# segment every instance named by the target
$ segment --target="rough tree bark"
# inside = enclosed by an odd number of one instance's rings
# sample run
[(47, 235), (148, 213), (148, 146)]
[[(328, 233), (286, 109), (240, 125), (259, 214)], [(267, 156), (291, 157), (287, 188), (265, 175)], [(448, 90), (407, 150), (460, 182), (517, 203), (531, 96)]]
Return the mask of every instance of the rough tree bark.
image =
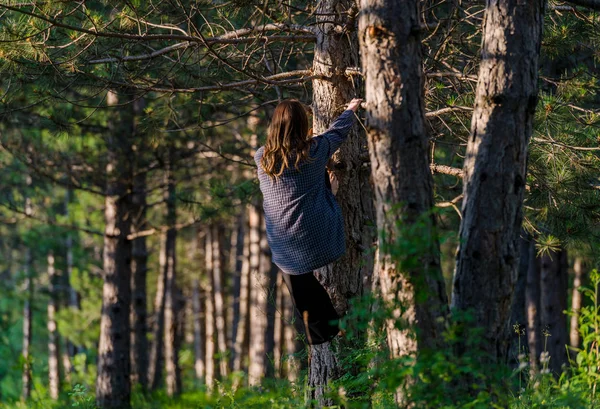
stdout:
[(164, 325), (164, 344), (166, 383), (167, 394), (171, 397), (181, 392), (179, 388), (180, 382), (178, 378), (180, 376), (179, 363), (179, 355), (177, 337), (177, 314), (178, 308), (177, 304), (176, 263), (176, 238), (177, 234), (176, 225), (177, 220), (176, 205), (175, 177), (174, 172), (175, 161), (174, 147), (170, 145), (166, 164), (165, 175), (166, 189), (164, 193), (164, 197), (167, 207), (166, 212), (166, 226), (167, 224), (165, 251), (165, 292)]
[[(381, 235), (374, 273), (384, 301), (394, 306), (394, 319), (387, 319), (387, 336), (391, 357), (415, 357), (422, 348), (433, 348), (441, 344), (441, 325), (438, 318), (447, 315), (447, 298), (439, 260), (439, 245), (435, 236), (435, 217), (430, 212), (433, 207), (433, 183), (428, 161), (428, 141), (424, 111), (423, 76), (420, 34), (419, 0), (396, 2), (384, 0), (362, 0), (359, 27), (363, 73), (366, 79), (367, 131), (378, 228)], [(387, 254), (384, 243), (393, 243), (399, 236), (398, 219), (405, 225), (421, 222), (425, 241), (420, 250), (418, 267), (404, 272), (399, 262)], [(402, 387), (397, 390), (396, 398), (399, 404), (406, 405), (406, 398)], [(395, 320), (401, 320), (407, 325), (399, 330), (395, 325)]]
[[(132, 288), (132, 303), (130, 312), (131, 332), (131, 384), (140, 384), (142, 390), (146, 390), (148, 383), (148, 343), (147, 334), (148, 330), (147, 319), (147, 268), (148, 253), (145, 235), (132, 239), (132, 260), (131, 264), (132, 276), (131, 284)], [(136, 166), (132, 194), (131, 234), (135, 234), (147, 229), (146, 178), (146, 172), (143, 161), (139, 155), (144, 153), (144, 135), (140, 135), (138, 123), (143, 107), (143, 100), (134, 101), (134, 134), (138, 148), (135, 164)]]
[[(340, 315), (346, 314), (349, 299), (363, 293), (365, 279), (370, 280), (373, 265), (372, 254), (368, 251), (374, 240), (373, 222), (374, 218), (373, 202), (368, 170), (360, 158), (366, 151), (366, 140), (358, 125), (351, 132), (347, 140), (333, 158), (333, 174), (338, 183), (337, 200), (342, 209), (346, 234), (346, 254), (332, 265), (319, 270), (318, 278), (327, 291)], [(356, 33), (356, 18), (359, 10), (353, 0), (325, 0), (318, 3), (315, 29), (316, 39), (313, 66), (314, 74), (324, 77), (313, 80), (313, 133), (319, 134), (326, 130), (342, 111), (351, 98), (358, 96), (361, 88), (359, 79), (354, 80), (344, 74), (347, 68), (359, 66), (359, 48)], [(324, 398), (327, 383), (340, 375), (334, 351), (328, 342), (322, 346), (312, 347), (309, 374), (309, 399), (316, 399), (322, 407), (332, 401)]]
[(567, 340), (567, 321), (566, 316), (563, 312), (567, 309), (568, 286), (568, 271), (567, 252), (564, 248), (556, 252), (552, 251), (544, 254), (541, 258), (541, 271), (540, 300), (541, 322), (542, 328), (551, 335), (541, 335), (546, 338), (542, 340), (550, 357), (549, 368), (553, 374), (558, 376), (562, 371), (562, 366), (568, 363), (566, 350)]
[[(130, 409), (130, 333), (129, 314), (131, 294), (131, 273), (130, 268), (131, 242), (127, 239), (130, 229), (130, 183), (132, 174), (131, 163), (129, 162), (131, 146), (127, 146), (131, 134), (130, 121), (125, 120), (124, 116), (113, 111), (114, 119), (109, 122), (109, 135), (107, 139), (108, 161), (106, 168), (107, 180), (105, 203), (105, 227), (103, 265), (103, 296), (98, 353), (98, 370), (96, 384), (96, 404), (102, 409)], [(117, 95), (109, 91), (106, 102), (109, 106), (117, 104)], [(114, 124), (117, 119), (121, 122), (118, 127)]]
[(527, 341), (529, 349), (529, 368), (531, 378), (534, 378), (539, 372), (539, 359), (541, 351), (541, 336), (540, 313), (540, 261), (537, 255), (537, 251), (535, 247), (535, 243), (533, 240), (529, 248), (529, 261), (526, 286), (525, 298), (527, 322)]
[(581, 310), (583, 300), (580, 288), (583, 284), (583, 265), (581, 257), (576, 257), (574, 261), (574, 267), (573, 265), (574, 275), (571, 306), (572, 315), (570, 321), (570, 328), (569, 337), (572, 357), (573, 361), (576, 357), (575, 349), (579, 348), (581, 342), (579, 328), (579, 322), (580, 308)]
[(470, 136), (464, 165), (462, 218), (456, 268), (453, 283), (452, 308), (458, 311), (473, 311), (474, 319), (473, 325), (484, 329), (480, 346), (482, 362), (505, 363), (508, 357), (509, 341), (509, 317), (513, 290), (517, 275), (519, 256), (518, 240), (522, 221), (522, 204), (525, 187), (527, 154), (537, 100), (538, 58), (540, 49), (544, 7), (544, 0), (521, 1), (517, 0), (487, 0), (483, 28), (482, 59), (480, 67)]
[(49, 384), (48, 389), (50, 397), (54, 400), (58, 399), (60, 384), (59, 361), (60, 357), (59, 350), (59, 339), (57, 327), (56, 316), (58, 301), (58, 295), (56, 287), (57, 282), (57, 278), (54, 255), (51, 250), (47, 257), (47, 265), (49, 288), (49, 299), (47, 309), (48, 348), (48, 374)]

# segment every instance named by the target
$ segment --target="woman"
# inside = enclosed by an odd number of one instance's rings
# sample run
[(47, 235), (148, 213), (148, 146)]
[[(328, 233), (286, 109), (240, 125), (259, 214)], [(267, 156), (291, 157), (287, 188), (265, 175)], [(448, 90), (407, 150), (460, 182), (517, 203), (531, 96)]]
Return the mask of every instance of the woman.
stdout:
[(254, 158), (258, 168), (258, 176), (262, 193), (268, 244), (271, 248), (273, 262), (282, 270), (286, 284), (293, 298), (294, 303), (304, 322), (309, 344), (320, 344), (331, 340), (339, 331), (336, 322), (339, 318), (327, 293), (314, 275), (314, 271), (340, 258), (345, 253), (345, 235), (341, 210), (330, 189), (326, 171), (327, 162), (345, 139), (354, 123), (355, 113), (362, 99), (353, 99), (344, 111), (324, 134), (314, 137), (310, 137), (308, 118), (304, 107), (298, 100), (284, 100), (276, 107), (269, 129), (265, 146), (258, 149)]

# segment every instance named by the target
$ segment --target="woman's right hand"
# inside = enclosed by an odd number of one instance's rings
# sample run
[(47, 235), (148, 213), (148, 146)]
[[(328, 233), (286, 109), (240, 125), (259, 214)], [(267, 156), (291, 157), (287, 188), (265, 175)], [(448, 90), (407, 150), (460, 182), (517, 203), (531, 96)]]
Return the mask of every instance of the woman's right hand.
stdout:
[(363, 100), (360, 98), (353, 98), (348, 104), (346, 110), (351, 110), (355, 113), (358, 109), (360, 105)]

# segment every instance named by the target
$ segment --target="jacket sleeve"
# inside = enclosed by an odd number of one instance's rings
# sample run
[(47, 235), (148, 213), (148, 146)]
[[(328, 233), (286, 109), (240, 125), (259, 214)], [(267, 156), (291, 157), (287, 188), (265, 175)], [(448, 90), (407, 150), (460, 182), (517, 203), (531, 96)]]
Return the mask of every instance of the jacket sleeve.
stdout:
[(355, 116), (353, 110), (345, 110), (331, 125), (328, 130), (321, 135), (316, 137), (318, 139), (322, 139), (327, 141), (329, 146), (327, 157), (331, 157), (344, 141), (347, 137), (351, 129), (355, 122)]

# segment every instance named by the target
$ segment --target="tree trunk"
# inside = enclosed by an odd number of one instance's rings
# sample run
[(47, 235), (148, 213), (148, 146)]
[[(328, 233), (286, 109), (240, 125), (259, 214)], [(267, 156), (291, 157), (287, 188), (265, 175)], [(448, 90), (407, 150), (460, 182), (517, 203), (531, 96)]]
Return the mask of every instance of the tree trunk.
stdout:
[[(243, 371), (245, 364), (245, 358), (248, 354), (249, 344), (249, 327), (250, 319), (249, 312), (250, 290), (250, 230), (247, 218), (244, 216), (244, 235), (242, 257), (242, 262), (240, 270), (239, 310), (234, 310), (234, 315), (233, 324), (236, 329), (233, 353), (233, 365), (232, 367), (234, 372)], [(245, 215), (249, 211), (249, 207), (246, 207), (243, 211)]]
[[(107, 177), (107, 184), (105, 202), (105, 227), (103, 265), (103, 297), (98, 354), (98, 368), (96, 384), (96, 404), (102, 409), (130, 409), (130, 333), (129, 314), (131, 299), (131, 272), (130, 268), (131, 242), (126, 238), (130, 231), (130, 188), (126, 181), (131, 181), (132, 171), (129, 160), (131, 147), (126, 146), (131, 130), (124, 128), (131, 123), (121, 117), (121, 125), (118, 130), (113, 120), (109, 121), (109, 136), (107, 140), (108, 160), (106, 169)], [(117, 95), (109, 91), (107, 101), (108, 106), (117, 104)]]
[(226, 329), (225, 296), (225, 292), (223, 282), (223, 267), (222, 236), (222, 229), (214, 223), (211, 228), (210, 238), (212, 241), (212, 247), (213, 261), (211, 275), (213, 296), (214, 298), (215, 322), (215, 327), (217, 343), (217, 351), (219, 354), (219, 361), (218, 359), (220, 377), (226, 377), (228, 373), (228, 369)]
[(216, 345), (215, 340), (216, 336), (215, 331), (216, 323), (215, 316), (214, 297), (212, 285), (212, 274), (214, 258), (213, 253), (213, 243), (211, 236), (210, 228), (207, 228), (205, 238), (205, 267), (207, 278), (204, 291), (205, 297), (205, 303), (204, 307), (205, 315), (205, 368), (205, 383), (208, 390), (212, 391), (216, 375), (215, 372), (216, 367), (215, 362)]
[(236, 239), (232, 239), (232, 247), (230, 265), (233, 274), (232, 297), (231, 339), (231, 345), (230, 366), (234, 372), (237, 353), (237, 344), (238, 332), (243, 326), (240, 319), (241, 315), (242, 275), (242, 269), (244, 262), (244, 255), (246, 247), (246, 212), (244, 208), (237, 217), (236, 227), (235, 232), (231, 235)]
[(576, 357), (576, 349), (580, 347), (579, 317), (583, 299), (580, 290), (583, 283), (583, 269), (581, 257), (576, 257), (574, 261), (574, 276), (571, 309), (572, 313), (570, 321), (570, 337), (569, 335), (572, 358), (574, 361)]
[[(32, 318), (33, 288), (32, 255), (31, 251), (28, 247), (25, 251), (25, 261), (24, 265), (25, 281), (24, 289), (26, 296), (23, 309), (23, 346), (22, 355), (24, 362), (22, 377), (22, 397), (25, 401), (29, 399), (31, 395), (32, 386), (31, 361), (30, 352), (32, 337)], [(29, 198), (26, 198), (26, 206), (29, 210), (31, 207)]]
[[(376, 0), (362, 0), (359, 27), (363, 72), (366, 78), (367, 126), (372, 179), (374, 184), (378, 231), (381, 235), (374, 272), (384, 301), (394, 308), (394, 318), (387, 321), (388, 346), (392, 357), (416, 357), (420, 349), (437, 347), (442, 343), (440, 317), (446, 316), (447, 298), (439, 260), (439, 245), (435, 236), (435, 216), (430, 213), (433, 207), (433, 183), (428, 161), (428, 142), (424, 112), (423, 77), (419, 20), (419, 0), (399, 2)], [(407, 270), (404, 261), (390, 255), (396, 240), (404, 240), (398, 227), (399, 218), (404, 226), (417, 226), (419, 236), (426, 239), (419, 244), (418, 265)], [(406, 396), (399, 387), (396, 397), (399, 404), (406, 405)], [(407, 324), (400, 330), (395, 325), (398, 318)], [(408, 237), (412, 242), (418, 237)]]
[[(372, 245), (375, 236), (372, 226), (374, 218), (373, 201), (368, 169), (364, 165), (360, 155), (366, 154), (364, 134), (357, 125), (333, 158), (334, 165), (333, 176), (338, 182), (337, 200), (343, 212), (346, 236), (346, 254), (328, 268), (322, 269), (319, 278), (331, 298), (338, 313), (342, 316), (347, 311), (349, 299), (355, 296), (363, 294), (363, 280), (369, 280), (372, 273), (373, 262), (371, 253), (367, 251)], [(324, 0), (317, 5), (315, 33), (317, 38), (314, 53), (313, 72), (325, 78), (313, 80), (313, 133), (318, 134), (324, 132), (343, 110), (348, 101), (360, 93), (360, 80), (355, 81), (345, 75), (346, 68), (355, 68), (359, 65), (358, 42), (355, 30), (358, 10), (353, 0)], [(337, 360), (328, 343), (318, 348), (312, 348), (309, 373), (324, 374), (326, 376), (309, 376), (309, 399), (314, 399), (318, 396), (324, 396), (324, 387), (339, 373), (338, 368), (320, 367), (326, 363), (336, 364)], [(318, 403), (323, 406), (333, 402), (322, 398)], [(340, 26), (348, 30), (337, 30)]]
[[(132, 239), (132, 261), (131, 265), (132, 273), (132, 303), (130, 312), (131, 330), (131, 381), (133, 385), (139, 383), (143, 391), (147, 390), (148, 382), (148, 342), (147, 335), (148, 331), (147, 318), (147, 267), (148, 255), (146, 236), (142, 236)], [(140, 152), (136, 158), (136, 173), (133, 180), (132, 203), (132, 220), (131, 231), (134, 235), (147, 229), (146, 176), (146, 171), (143, 167), (143, 160), (138, 156), (144, 152)], [(138, 119), (143, 108), (143, 100), (134, 101), (134, 132), (139, 146), (144, 146), (143, 136), (138, 130)]]
[[(73, 239), (72, 232), (67, 231), (67, 236), (65, 241), (66, 257), (66, 268), (63, 282), (65, 287), (66, 301), (65, 305), (70, 309), (75, 310), (80, 310), (79, 299), (77, 292), (71, 285), (71, 278), (74, 264), (73, 255)], [(62, 362), (65, 380), (69, 383), (72, 369), (71, 359), (75, 356), (79, 349), (69, 340), (67, 336), (64, 336), (65, 347), (62, 353)], [(67, 189), (65, 195), (65, 218), (70, 221), (69, 210), (69, 204), (71, 200), (72, 193), (71, 189)]]
[(270, 347), (267, 334), (268, 322), (268, 300), (270, 288), (271, 266), (270, 251), (266, 245), (266, 239), (263, 228), (264, 219), (262, 215), (262, 209), (260, 205), (255, 203), (250, 208), (249, 216), (250, 238), (250, 282), (252, 283), (250, 293), (250, 307), (249, 312), (251, 323), (249, 330), (250, 334), (249, 356), (250, 360), (248, 371), (249, 386), (259, 385), (268, 372), (269, 360)]
[(56, 400), (58, 399), (60, 384), (59, 361), (60, 357), (59, 350), (59, 338), (57, 328), (56, 316), (58, 301), (58, 295), (56, 289), (57, 276), (55, 268), (55, 261), (53, 252), (49, 251), (47, 259), (48, 267), (49, 299), (47, 308), (48, 320), (47, 324), (48, 332), (48, 369), (49, 387), (48, 389), (51, 399)]
[(194, 334), (194, 367), (197, 380), (204, 378), (205, 367), (204, 344), (204, 326), (202, 325), (204, 317), (200, 293), (200, 285), (198, 280), (194, 279), (192, 283), (192, 305), (193, 313), (192, 317)]
[(179, 388), (180, 383), (178, 379), (179, 373), (179, 355), (177, 337), (177, 312), (176, 265), (176, 223), (177, 219), (176, 208), (176, 202), (175, 179), (173, 171), (174, 165), (174, 148), (170, 147), (166, 170), (166, 181), (167, 187), (165, 193), (165, 199), (167, 206), (166, 222), (167, 226), (165, 252), (165, 297), (164, 320), (164, 346), (165, 362), (167, 395), (171, 397), (181, 392)]
[(511, 367), (518, 368), (521, 354), (525, 355), (526, 347), (525, 329), (527, 320), (526, 317), (525, 298), (529, 260), (530, 247), (532, 244), (532, 238), (522, 229), (519, 242), (520, 248), (520, 254), (518, 276), (515, 288), (513, 300), (511, 308), (511, 316), (510, 320), (511, 326), (511, 344), (510, 359)]
[(551, 251), (545, 254), (541, 258), (541, 283), (540, 290), (541, 298), (540, 302), (541, 310), (541, 325), (544, 330), (542, 334), (544, 346), (544, 351), (548, 352), (550, 357), (549, 368), (551, 372), (557, 376), (562, 372), (562, 365), (567, 364), (566, 344), (568, 344), (567, 337), (567, 324), (566, 315), (562, 312), (566, 310), (568, 289), (568, 274), (567, 253), (564, 249), (557, 252)]
[(148, 376), (148, 384), (151, 390), (155, 390), (159, 387), (162, 377), (162, 368), (164, 348), (164, 332), (166, 285), (167, 276), (166, 271), (167, 262), (166, 257), (167, 253), (166, 249), (167, 245), (167, 233), (163, 229), (160, 234), (159, 265), (159, 271), (157, 283), (157, 289), (154, 306), (154, 322), (152, 331), (153, 335), (153, 340), (150, 352)]
[(540, 261), (537, 255), (537, 251), (535, 247), (535, 243), (533, 239), (528, 251), (529, 259), (525, 297), (526, 301), (527, 329), (527, 341), (529, 349), (529, 367), (530, 377), (533, 378), (539, 373), (539, 359), (541, 351), (541, 336), (540, 313)]
[(535, 0), (525, 3), (512, 0), (487, 0), (483, 29), (482, 60), (480, 67), (470, 136), (464, 165), (462, 218), (456, 268), (453, 284), (452, 304), (454, 309), (474, 313), (474, 326), (484, 328), (481, 345), (481, 362), (506, 363), (509, 349), (509, 320), (513, 289), (516, 281), (519, 261), (519, 247), (518, 240), (522, 222), (522, 206), (526, 176), (526, 160), (537, 99), (538, 59), (541, 42), (544, 0)]

